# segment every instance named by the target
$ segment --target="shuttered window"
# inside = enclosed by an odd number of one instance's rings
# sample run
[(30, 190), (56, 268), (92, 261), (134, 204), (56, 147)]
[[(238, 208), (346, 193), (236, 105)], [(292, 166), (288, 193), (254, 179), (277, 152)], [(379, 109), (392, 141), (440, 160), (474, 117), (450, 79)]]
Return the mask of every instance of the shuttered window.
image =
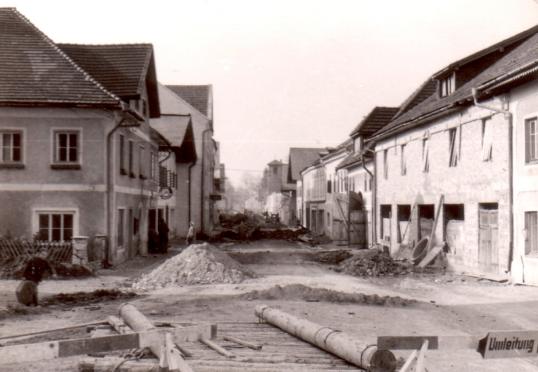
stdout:
[(538, 128), (537, 117), (525, 120), (525, 158), (527, 163), (534, 162), (538, 161)]
[(484, 119), (482, 123), (482, 161), (488, 161), (492, 160), (492, 149), (493, 141), (491, 123), (491, 119)]
[(534, 254), (538, 253), (538, 212), (534, 211), (529, 212), (525, 212), (525, 254)]

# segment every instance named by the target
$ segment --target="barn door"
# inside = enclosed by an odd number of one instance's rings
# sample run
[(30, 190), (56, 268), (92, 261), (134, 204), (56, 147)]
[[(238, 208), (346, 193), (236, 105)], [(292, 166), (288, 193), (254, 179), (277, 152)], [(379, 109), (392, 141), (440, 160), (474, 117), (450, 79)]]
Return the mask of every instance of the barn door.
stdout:
[(350, 232), (350, 244), (359, 246), (359, 248), (367, 248), (367, 217), (366, 211), (359, 210), (355, 210), (350, 213), (350, 220), (351, 225)]
[(488, 272), (498, 272), (499, 268), (499, 259), (497, 239), (498, 235), (498, 209), (480, 209), (479, 211), (479, 265)]

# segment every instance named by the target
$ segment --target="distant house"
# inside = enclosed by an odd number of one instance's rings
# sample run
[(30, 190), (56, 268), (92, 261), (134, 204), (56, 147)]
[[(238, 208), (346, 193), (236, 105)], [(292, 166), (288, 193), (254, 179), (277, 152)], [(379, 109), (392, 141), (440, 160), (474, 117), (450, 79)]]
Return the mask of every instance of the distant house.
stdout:
[(265, 168), (261, 183), (261, 197), (265, 202), (265, 211), (272, 214), (278, 214), (282, 223), (289, 225), (295, 225), (296, 221), (295, 212), (295, 205), (292, 201), (296, 185), (288, 181), (288, 165), (280, 160), (272, 160)]
[(326, 150), (323, 148), (290, 148), (289, 152), (288, 167), (288, 183), (295, 184), (295, 190), (292, 190), (291, 206), (294, 210), (295, 215), (301, 225), (304, 225), (302, 203), (302, 190), (301, 171), (319, 159), (321, 151), (322, 152)]
[[(373, 231), (375, 214), (373, 214), (375, 202), (374, 187), (374, 168), (372, 150), (365, 148), (364, 143), (369, 139), (371, 135), (378, 131), (390, 122), (399, 109), (392, 107), (375, 107), (357, 126), (350, 134), (353, 144), (353, 150), (336, 168), (337, 174), (344, 178), (349, 185), (349, 190), (357, 194), (359, 200), (362, 200), (361, 207), (366, 213), (366, 241), (361, 245), (365, 246), (375, 242), (375, 231)], [(383, 171), (377, 168), (377, 172)], [(349, 208), (349, 202), (346, 206)]]
[(413, 93), (387, 125), (371, 136), (366, 142), (375, 145), (377, 237), (379, 242), (389, 247), (394, 254), (403, 245), (407, 245), (425, 237), (433, 236), (433, 245), (445, 245), (449, 266), (454, 269), (483, 275), (504, 276), (509, 272), (515, 282), (538, 284), (538, 82), (538, 30), (537, 26), (453, 63), (436, 73)]
[(215, 169), (221, 165), (215, 163), (215, 154), (217, 150), (213, 139), (214, 133), (213, 110), (213, 97), (211, 85), (167, 85), (166, 88), (181, 99), (175, 103), (177, 113), (183, 115), (190, 115), (193, 130), (196, 155), (196, 159), (193, 165), (189, 169), (190, 191), (190, 207), (189, 220), (194, 222), (197, 231), (206, 233), (210, 232), (216, 219), (216, 201), (221, 197), (221, 193), (214, 193), (215, 180), (214, 182)]
[(153, 49), (150, 44), (112, 45), (90, 45), (56, 44), (13, 8), (0, 8), (0, 23), (3, 27), (0, 42), (0, 138), (0, 205), (1, 233), (47, 240), (69, 240), (76, 235), (89, 237), (90, 242), (96, 235), (105, 235), (108, 241), (108, 259), (113, 263), (121, 262), (139, 252), (145, 253), (148, 228), (148, 211), (158, 196), (158, 183), (155, 178), (159, 143), (153, 141), (148, 119), (160, 116)]

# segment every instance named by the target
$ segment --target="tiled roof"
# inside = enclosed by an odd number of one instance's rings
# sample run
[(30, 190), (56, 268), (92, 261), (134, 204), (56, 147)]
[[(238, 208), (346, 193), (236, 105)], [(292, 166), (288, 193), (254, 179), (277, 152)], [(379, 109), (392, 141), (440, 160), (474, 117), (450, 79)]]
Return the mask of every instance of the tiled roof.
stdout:
[(337, 165), (336, 169), (349, 168), (355, 167), (360, 165), (364, 161), (370, 161), (372, 158), (372, 156), (368, 154), (354, 153), (352, 153), (346, 157), (342, 162)]
[(400, 107), (398, 111), (394, 116), (395, 117), (399, 116), (402, 113), (408, 111), (417, 105), (422, 102), (436, 92), (437, 86), (437, 82), (430, 77), (413, 92), (404, 102)]
[(390, 123), (382, 129), (374, 134), (374, 137), (379, 138), (388, 136), (390, 132), (398, 132), (419, 122), (420, 118), (438, 111), (455, 107), (458, 105), (471, 104), (472, 100), (472, 88), (477, 88), (484, 84), (501, 77), (506, 74), (538, 63), (538, 30), (534, 34), (510, 49), (487, 67), (482, 70), (478, 74), (458, 88), (450, 95), (443, 97), (439, 97), (437, 92), (432, 93), (428, 98), (419, 104), (398, 116)]
[(392, 119), (399, 109), (396, 107), (375, 107), (357, 126), (351, 133), (350, 136), (361, 135), (366, 138), (382, 128)]
[(210, 105), (212, 90), (211, 85), (167, 85), (168, 89), (169, 88), (186, 101), (192, 106), (204, 115), (209, 118), (210, 110)]
[(290, 148), (289, 155), (289, 164), (288, 181), (293, 182), (297, 181), (300, 177), (300, 172), (305, 168), (320, 158), (320, 153), (326, 149), (324, 148)]
[[(59, 43), (58, 46), (74, 61), (103, 85), (107, 90), (124, 99), (135, 98), (141, 95), (146, 86), (148, 90), (150, 110), (156, 112), (151, 106), (156, 104), (156, 86), (154, 92), (150, 83), (156, 84), (156, 79), (154, 75), (153, 48), (151, 44), (120, 44), (98, 45), (65, 44)], [(151, 115), (154, 117), (159, 115)]]
[(72, 106), (118, 106), (120, 101), (116, 96), (105, 88), (90, 75), (74, 62), (55, 44), (14, 8), (0, 8), (0, 104), (6, 105), (49, 105), (56, 104)]
[(170, 142), (171, 146), (178, 147), (182, 145), (185, 135), (186, 131), (188, 127), (191, 123), (191, 118), (187, 116), (162, 116), (155, 119), (151, 119), (150, 122), (151, 127), (155, 129), (160, 133)]

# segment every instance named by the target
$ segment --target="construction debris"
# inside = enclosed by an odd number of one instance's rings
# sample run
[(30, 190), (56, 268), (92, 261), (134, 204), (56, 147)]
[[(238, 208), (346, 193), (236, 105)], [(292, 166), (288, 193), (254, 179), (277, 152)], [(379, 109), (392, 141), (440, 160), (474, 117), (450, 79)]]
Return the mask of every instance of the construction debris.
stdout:
[(335, 271), (345, 273), (350, 275), (364, 277), (369, 276), (402, 275), (408, 274), (412, 270), (411, 265), (405, 262), (399, 262), (392, 259), (388, 253), (374, 249), (370, 250), (361, 250), (357, 252), (351, 257), (344, 261), (338, 266), (334, 268)]
[[(44, 273), (43, 279), (49, 278), (55, 274), (56, 276), (61, 278), (84, 277), (94, 276), (93, 270), (83, 265), (72, 264), (68, 262), (62, 262), (46, 260), (52, 269)], [(18, 256), (16, 257), (11, 257), (5, 258), (0, 261), (0, 279), (22, 279), (24, 276), (24, 271), (29, 260), (33, 258), (32, 256)]]
[(169, 259), (149, 273), (141, 277), (133, 284), (133, 288), (139, 290), (150, 290), (174, 286), (200, 284), (229, 283), (239, 283), (246, 279), (255, 277), (254, 273), (240, 264), (225, 253), (210, 245), (206, 243), (197, 245), (191, 245), (180, 254)]
[(117, 289), (100, 289), (90, 292), (60, 293), (43, 299), (39, 302), (42, 306), (63, 305), (74, 305), (81, 306), (115, 300), (124, 299), (132, 299), (138, 295), (134, 293), (121, 291)]
[(367, 304), (389, 306), (405, 306), (417, 302), (414, 300), (406, 299), (399, 297), (373, 295), (369, 295), (361, 293), (351, 293), (336, 291), (324, 288), (314, 288), (299, 284), (290, 284), (292, 285), (281, 286), (277, 285), (265, 290), (256, 290), (242, 294), (238, 297), (248, 300), (303, 300), (309, 302), (316, 302), (321, 301), (335, 303), (348, 303)]

